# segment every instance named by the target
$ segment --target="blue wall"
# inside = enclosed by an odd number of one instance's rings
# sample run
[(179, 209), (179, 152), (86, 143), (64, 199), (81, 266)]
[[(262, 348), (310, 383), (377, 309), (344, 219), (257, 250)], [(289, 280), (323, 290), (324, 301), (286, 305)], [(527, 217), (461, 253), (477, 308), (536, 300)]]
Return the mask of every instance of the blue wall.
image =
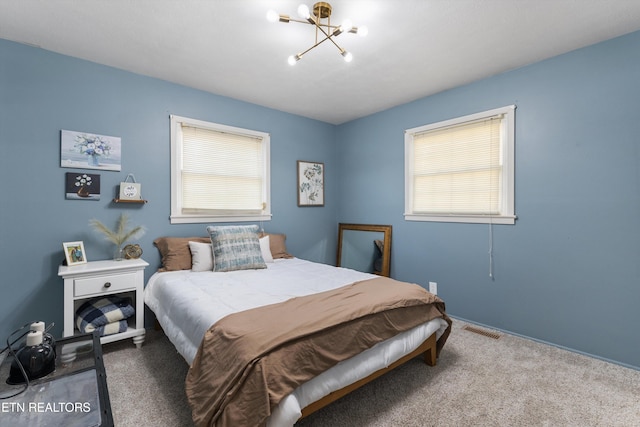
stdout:
[[(297, 207), (296, 160), (324, 161), (327, 174), (326, 194), (337, 194), (337, 188), (332, 160), (334, 155), (335, 126), (222, 97), (11, 42), (0, 40), (0, 198), (2, 202), (0, 210), (0, 339), (4, 340), (15, 328), (36, 318), (56, 323), (55, 335), (62, 333), (63, 299), (63, 282), (57, 275), (58, 266), (63, 259), (62, 242), (84, 240), (88, 260), (110, 259), (113, 247), (87, 225), (90, 218), (96, 218), (107, 224), (114, 224), (121, 212), (129, 213), (132, 224), (146, 226), (147, 232), (140, 240), (144, 257), (151, 265), (146, 271), (147, 279), (159, 264), (159, 254), (151, 242), (158, 236), (206, 235), (206, 224), (186, 225), (170, 225), (170, 126), (169, 115), (173, 114), (271, 133), (272, 220), (264, 223), (265, 231), (286, 233), (288, 249), (297, 256), (321, 262), (334, 262), (337, 234), (335, 201), (328, 199), (324, 207), (302, 208)], [(80, 171), (60, 167), (60, 133), (62, 129), (122, 137), (122, 172), (87, 170), (101, 175), (101, 201), (65, 200), (65, 173)], [(142, 185), (143, 196), (149, 204), (134, 207), (111, 203), (119, 185), (130, 171)]]
[[(426, 286), (428, 281), (438, 281), (438, 290), (452, 315), (639, 368), (640, 282), (640, 60), (640, 33), (635, 33), (445, 92), (339, 126), (337, 144), (341, 187), (338, 203), (338, 221), (389, 224), (393, 225), (392, 276)], [(489, 278), (489, 227), (485, 225), (415, 222), (404, 221), (404, 161), (403, 131), (408, 128), (516, 103), (516, 226), (493, 226), (494, 280)]]
[[(334, 263), (338, 222), (393, 224), (392, 276), (425, 285), (434, 280), (452, 315), (639, 368), (638, 337), (640, 290), (640, 83), (640, 33), (634, 33), (339, 126), (334, 126), (17, 44), (0, 39), (0, 198), (0, 267), (0, 340), (16, 327), (35, 318), (56, 322), (58, 336), (62, 329), (62, 282), (57, 276), (62, 241), (84, 240), (89, 259), (107, 259), (112, 255), (109, 245), (87, 226), (90, 217), (113, 223), (121, 212), (129, 213), (133, 221), (149, 229), (141, 241), (145, 259), (150, 262), (147, 278), (160, 261), (151, 240), (162, 235), (202, 235), (205, 225), (169, 225), (169, 113), (272, 133), (272, 220), (264, 225), (268, 231), (287, 233), (289, 250), (303, 259)], [(515, 226), (494, 226), (494, 279), (489, 279), (489, 228), (485, 225), (404, 222), (403, 132), (406, 128), (516, 103), (516, 212), (519, 218)], [(101, 172), (103, 198), (97, 202), (64, 200), (64, 175), (74, 169), (60, 168), (60, 129), (121, 136), (123, 149), (122, 172)], [(324, 161), (327, 174), (327, 197), (324, 208), (297, 208), (295, 160)], [(147, 205), (132, 208), (110, 203), (120, 181), (131, 171), (142, 184)]]

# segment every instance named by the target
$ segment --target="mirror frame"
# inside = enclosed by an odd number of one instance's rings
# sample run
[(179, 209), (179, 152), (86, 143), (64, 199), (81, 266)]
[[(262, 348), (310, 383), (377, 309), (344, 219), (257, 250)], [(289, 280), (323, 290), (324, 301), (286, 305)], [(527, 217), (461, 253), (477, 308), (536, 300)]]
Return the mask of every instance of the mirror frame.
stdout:
[(382, 268), (380, 273), (374, 273), (383, 276), (390, 277), (391, 245), (392, 229), (392, 225), (379, 225), (361, 224), (339, 223), (338, 249), (337, 250), (337, 261), (336, 265), (340, 268), (341, 264), (343, 231), (348, 230), (362, 231), (383, 232), (384, 236), (384, 245), (382, 257)]

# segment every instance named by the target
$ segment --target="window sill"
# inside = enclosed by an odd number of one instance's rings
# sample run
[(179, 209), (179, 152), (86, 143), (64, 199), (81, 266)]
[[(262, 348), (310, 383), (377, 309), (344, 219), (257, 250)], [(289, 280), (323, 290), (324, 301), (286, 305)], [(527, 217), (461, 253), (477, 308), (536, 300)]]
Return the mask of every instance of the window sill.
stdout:
[(440, 222), (461, 223), (474, 223), (495, 224), (514, 225), (518, 216), (512, 215), (491, 216), (485, 215), (444, 215), (422, 214), (404, 214), (405, 220), (410, 221)]
[(201, 223), (240, 222), (263, 221), (271, 221), (271, 214), (251, 215), (240, 216), (222, 216), (200, 215), (170, 215), (170, 224), (176, 224)]

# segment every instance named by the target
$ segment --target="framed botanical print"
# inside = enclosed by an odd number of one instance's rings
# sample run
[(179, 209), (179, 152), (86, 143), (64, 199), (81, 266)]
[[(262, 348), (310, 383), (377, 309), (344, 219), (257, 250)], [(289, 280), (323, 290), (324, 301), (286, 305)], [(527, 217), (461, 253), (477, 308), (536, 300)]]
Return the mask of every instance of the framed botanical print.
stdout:
[(324, 206), (324, 175), (325, 177), (324, 163), (319, 162), (297, 161), (297, 179), (298, 201), (298, 206)]

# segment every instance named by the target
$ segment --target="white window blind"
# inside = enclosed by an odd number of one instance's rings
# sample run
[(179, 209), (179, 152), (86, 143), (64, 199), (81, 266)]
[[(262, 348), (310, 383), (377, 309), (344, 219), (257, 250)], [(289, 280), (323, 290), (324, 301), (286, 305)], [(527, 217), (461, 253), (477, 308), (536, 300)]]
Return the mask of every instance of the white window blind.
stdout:
[(172, 222), (200, 222), (262, 220), (269, 216), (269, 138), (268, 134), (172, 116), (172, 126), (175, 137), (173, 153), (172, 190)]
[(406, 203), (405, 217), (410, 220), (513, 223), (513, 106), (407, 130), (405, 135)]

